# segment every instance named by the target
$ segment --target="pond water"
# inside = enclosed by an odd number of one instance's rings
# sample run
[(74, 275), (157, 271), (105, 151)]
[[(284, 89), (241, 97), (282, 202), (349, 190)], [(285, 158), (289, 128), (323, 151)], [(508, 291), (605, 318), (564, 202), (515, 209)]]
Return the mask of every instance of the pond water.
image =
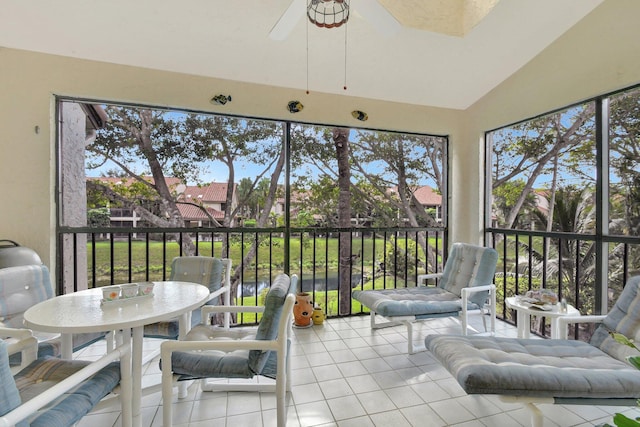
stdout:
[[(314, 281), (313, 277), (303, 278), (298, 284), (298, 288), (300, 288), (300, 284), (303, 292), (323, 291), (330, 290), (337, 290), (339, 281), (337, 273), (326, 277), (316, 277)], [(243, 296), (256, 296), (256, 281), (244, 281), (241, 287), (238, 287), (238, 297)], [(257, 293), (268, 287), (268, 283), (264, 280), (259, 280), (257, 286)], [(352, 288), (358, 285), (361, 279), (361, 275), (360, 274), (352, 276)]]

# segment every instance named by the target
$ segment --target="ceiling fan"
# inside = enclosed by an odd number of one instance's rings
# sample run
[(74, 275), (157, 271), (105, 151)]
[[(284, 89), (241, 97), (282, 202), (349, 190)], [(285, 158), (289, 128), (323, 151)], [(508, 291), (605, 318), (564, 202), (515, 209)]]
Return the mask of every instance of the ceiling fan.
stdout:
[[(400, 31), (401, 25), (377, 0), (363, 0), (361, 1), (351, 0), (349, 6), (352, 11), (355, 9), (363, 18), (369, 22), (384, 36), (390, 36)], [(325, 2), (328, 0), (292, 0), (289, 6), (282, 15), (269, 33), (269, 37), (274, 40), (283, 40), (287, 38), (301, 19), (307, 15), (307, 7), (312, 3)]]

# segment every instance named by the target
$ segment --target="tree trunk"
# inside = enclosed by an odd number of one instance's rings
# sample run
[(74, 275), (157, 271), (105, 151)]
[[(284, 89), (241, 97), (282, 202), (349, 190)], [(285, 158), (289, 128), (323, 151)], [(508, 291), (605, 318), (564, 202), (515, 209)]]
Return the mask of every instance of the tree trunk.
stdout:
[[(336, 155), (338, 166), (338, 185), (339, 189), (338, 208), (338, 223), (340, 228), (351, 228), (351, 205), (349, 151), (349, 129), (345, 128), (334, 128), (332, 132), (333, 139), (336, 150)], [(339, 234), (339, 302), (338, 311), (339, 315), (349, 315), (351, 311), (351, 232), (342, 230)]]

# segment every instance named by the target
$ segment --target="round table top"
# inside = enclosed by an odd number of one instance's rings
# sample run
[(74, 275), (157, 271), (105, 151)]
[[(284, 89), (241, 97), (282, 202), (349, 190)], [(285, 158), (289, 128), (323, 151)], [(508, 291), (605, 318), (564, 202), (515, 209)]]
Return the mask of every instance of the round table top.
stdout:
[(24, 314), (25, 327), (45, 332), (72, 333), (85, 333), (137, 327), (176, 317), (201, 306), (209, 299), (209, 289), (202, 285), (188, 282), (167, 281), (154, 283), (153, 295), (102, 304), (102, 288), (95, 288), (58, 296), (39, 303), (28, 309)]
[(561, 312), (559, 303), (553, 306), (551, 310), (544, 310), (531, 305), (527, 305), (519, 302), (517, 297), (509, 297), (505, 298), (505, 302), (508, 308), (519, 310), (526, 312), (530, 314), (535, 315), (549, 317), (574, 316), (581, 316), (580, 312), (574, 307), (571, 305), (567, 304), (567, 312)]

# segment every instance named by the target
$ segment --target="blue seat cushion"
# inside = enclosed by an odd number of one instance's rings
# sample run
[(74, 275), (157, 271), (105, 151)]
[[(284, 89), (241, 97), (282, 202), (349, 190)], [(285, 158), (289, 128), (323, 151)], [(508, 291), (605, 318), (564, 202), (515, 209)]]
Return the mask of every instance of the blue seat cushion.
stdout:
[[(203, 378), (250, 378), (259, 375), (275, 378), (276, 372), (276, 352), (257, 350), (238, 350), (229, 352), (214, 350), (205, 351), (177, 351), (172, 353), (172, 371), (179, 376), (179, 380)], [(286, 275), (282, 274), (275, 279), (265, 298), (264, 309), (258, 328), (247, 328), (226, 330), (218, 327), (201, 324), (192, 328), (184, 340), (191, 341), (265, 340), (272, 340), (277, 338), (279, 321), (282, 314), (282, 308), (287, 295), (293, 291), (290, 278)]]
[[(251, 378), (255, 375), (249, 368), (248, 360), (249, 350), (239, 350), (228, 352), (213, 350), (206, 351), (177, 351), (172, 354), (172, 369), (174, 373), (180, 375), (179, 380), (203, 378)], [(214, 327), (207, 325), (197, 325), (186, 336), (185, 341), (224, 341), (250, 339), (255, 339), (255, 328), (225, 330), (219, 327)]]
[[(101, 370), (90, 378), (29, 417), (28, 421), (32, 427), (43, 427), (70, 426), (77, 422), (95, 406), (101, 399), (112, 391), (120, 381), (120, 373), (119, 362), (113, 362)], [(88, 365), (89, 361), (68, 361), (50, 357), (38, 359), (14, 376), (23, 403), (27, 401)]]
[[(418, 316), (422, 318), (446, 316), (457, 316), (462, 308), (461, 298), (456, 295), (438, 287), (418, 287), (414, 288), (387, 289), (383, 290), (357, 290), (352, 292), (352, 297), (363, 305), (383, 316)], [(471, 310), (480, 308), (475, 304), (469, 302), (467, 308)]]
[(526, 339), (447, 335), (428, 335), (425, 340), (426, 347), (451, 373), (467, 393), (560, 398), (640, 398), (640, 372), (628, 364), (618, 360), (588, 343), (570, 340)]

